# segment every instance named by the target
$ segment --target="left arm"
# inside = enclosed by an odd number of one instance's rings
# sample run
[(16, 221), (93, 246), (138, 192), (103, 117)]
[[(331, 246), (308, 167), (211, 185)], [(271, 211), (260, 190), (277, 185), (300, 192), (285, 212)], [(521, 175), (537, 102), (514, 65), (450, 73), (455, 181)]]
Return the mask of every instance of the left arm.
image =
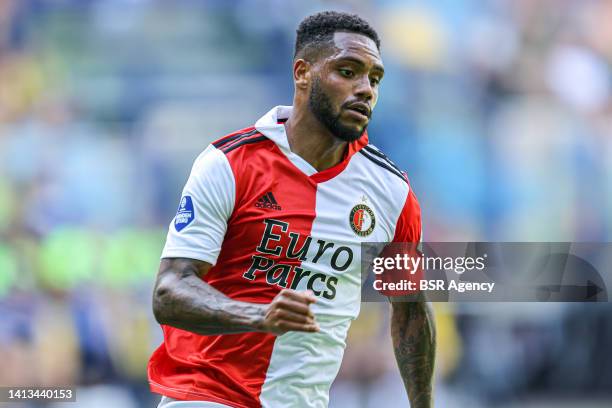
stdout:
[[(435, 324), (432, 310), (425, 300), (423, 293), (413, 293), (412, 295), (396, 297), (390, 297), (391, 305), (391, 333), (395, 356), (409, 399), (411, 408), (433, 408), (433, 379), (436, 343)], [(421, 251), (418, 243), (422, 242), (421, 210), (413, 190), (410, 188), (398, 220), (392, 243), (413, 243), (400, 248), (400, 251), (414, 256)], [(416, 276), (409, 278), (414, 281)]]
[(395, 302), (391, 301), (391, 334), (396, 360), (408, 394), (411, 408), (429, 408), (433, 407), (432, 393), (433, 389), (433, 378), (436, 342), (436, 338), (433, 313), (429, 304), (423, 300), (417, 301), (401, 301)]

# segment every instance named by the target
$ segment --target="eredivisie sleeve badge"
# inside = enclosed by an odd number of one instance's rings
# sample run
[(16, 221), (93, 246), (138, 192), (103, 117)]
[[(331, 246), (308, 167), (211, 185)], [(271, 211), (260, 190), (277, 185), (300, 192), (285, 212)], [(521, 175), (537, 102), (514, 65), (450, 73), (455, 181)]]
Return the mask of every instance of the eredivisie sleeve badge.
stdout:
[(367, 236), (371, 234), (375, 227), (376, 221), (374, 213), (371, 208), (364, 204), (358, 204), (353, 207), (350, 213), (349, 219), (349, 223), (353, 231), (359, 236), (363, 237)]
[(193, 221), (195, 216), (193, 204), (191, 196), (186, 195), (181, 198), (180, 205), (177, 211), (174, 222), (175, 228), (179, 232), (189, 225)]

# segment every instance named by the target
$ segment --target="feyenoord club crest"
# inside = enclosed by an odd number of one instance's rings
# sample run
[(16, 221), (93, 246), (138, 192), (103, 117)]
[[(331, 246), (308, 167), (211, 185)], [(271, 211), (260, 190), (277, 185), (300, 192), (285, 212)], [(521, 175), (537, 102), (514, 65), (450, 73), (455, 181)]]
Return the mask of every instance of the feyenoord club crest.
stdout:
[(350, 213), (349, 219), (349, 223), (354, 232), (359, 236), (364, 237), (370, 235), (374, 229), (375, 225), (375, 216), (373, 212), (370, 207), (365, 204), (359, 204), (354, 206)]

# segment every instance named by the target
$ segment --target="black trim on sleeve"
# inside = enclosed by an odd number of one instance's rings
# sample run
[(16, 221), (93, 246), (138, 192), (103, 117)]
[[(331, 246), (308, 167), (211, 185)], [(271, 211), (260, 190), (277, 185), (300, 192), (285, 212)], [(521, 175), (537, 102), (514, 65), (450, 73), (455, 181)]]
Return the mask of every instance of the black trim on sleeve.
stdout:
[(382, 152), (373, 146), (372, 145), (368, 145), (364, 147), (364, 149), (378, 157), (382, 159), (388, 164), (396, 170), (402, 174), (402, 170), (394, 163)]
[(248, 144), (257, 143), (262, 141), (269, 140), (268, 138), (264, 136), (259, 136), (261, 137), (255, 137), (253, 138), (240, 141), (224, 149), (220, 150), (226, 154), (239, 147)]
[(259, 132), (255, 129), (249, 131), (241, 133), (238, 134), (227, 138), (224, 138), (214, 143), (213, 144), (214, 147), (218, 149), (230, 142), (234, 141), (235, 140), (254, 135), (255, 134)]
[(366, 149), (362, 149), (358, 151), (372, 162), (385, 169), (392, 173), (398, 177), (403, 181), (408, 184), (408, 183), (402, 172), (397, 170), (396, 168), (389, 165), (386, 161), (382, 161), (376, 158), (366, 151), (364, 150)]

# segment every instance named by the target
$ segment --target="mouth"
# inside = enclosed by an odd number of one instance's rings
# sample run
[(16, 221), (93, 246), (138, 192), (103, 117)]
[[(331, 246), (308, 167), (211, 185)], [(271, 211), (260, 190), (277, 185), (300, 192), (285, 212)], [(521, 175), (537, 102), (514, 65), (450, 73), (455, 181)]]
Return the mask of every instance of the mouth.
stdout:
[(363, 103), (357, 103), (347, 106), (347, 110), (357, 113), (360, 116), (364, 118), (369, 120), (371, 113), (370, 107), (367, 104)]

